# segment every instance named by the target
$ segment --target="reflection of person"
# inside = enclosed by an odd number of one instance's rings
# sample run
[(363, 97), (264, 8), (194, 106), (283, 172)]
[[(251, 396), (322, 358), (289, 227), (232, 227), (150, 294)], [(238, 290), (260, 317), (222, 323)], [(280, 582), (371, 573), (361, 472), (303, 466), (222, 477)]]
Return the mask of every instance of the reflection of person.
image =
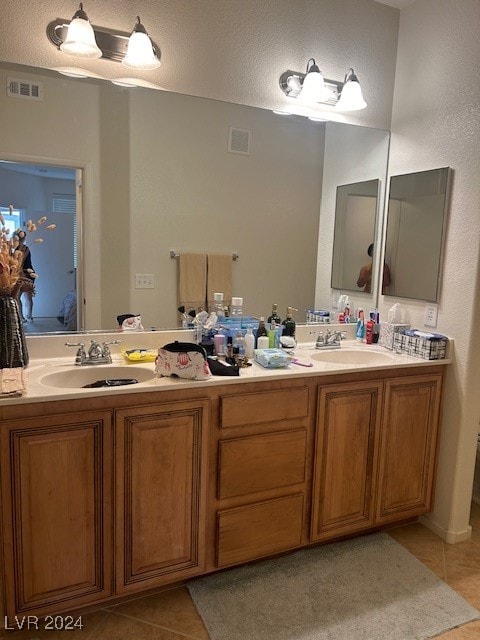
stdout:
[[(31, 259), (31, 253), (29, 247), (25, 244), (26, 232), (22, 230), (18, 230), (15, 235), (18, 239), (17, 251), (21, 251), (22, 255), (21, 275), (23, 282), (18, 295), (18, 299), (22, 320), (28, 322), (33, 320), (32, 313), (33, 315), (34, 278), (32, 275), (34, 272)], [(25, 298), (26, 314), (23, 313), (22, 302), (22, 294)]]
[[(357, 287), (364, 287), (363, 291), (367, 293), (371, 293), (371, 287), (373, 259), (374, 244), (370, 244), (367, 251), (368, 255), (372, 260), (369, 264), (363, 266), (360, 270), (357, 282)], [(391, 280), (390, 270), (387, 264), (384, 262), (382, 285), (382, 294), (384, 294), (386, 289), (390, 284)]]

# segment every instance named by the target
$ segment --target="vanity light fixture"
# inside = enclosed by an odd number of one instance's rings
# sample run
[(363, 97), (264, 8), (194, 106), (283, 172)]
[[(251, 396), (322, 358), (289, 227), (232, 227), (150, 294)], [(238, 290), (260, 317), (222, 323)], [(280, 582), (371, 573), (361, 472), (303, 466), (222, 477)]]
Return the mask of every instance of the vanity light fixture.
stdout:
[(364, 109), (367, 105), (363, 98), (357, 76), (354, 73), (353, 69), (349, 69), (343, 82), (324, 78), (314, 58), (310, 58), (307, 63), (306, 73), (288, 70), (281, 74), (279, 81), (280, 87), (287, 97), (294, 98), (300, 103), (311, 106), (324, 105), (334, 107), (339, 111), (350, 111)]
[(67, 32), (66, 39), (61, 43), (60, 48), (63, 52), (80, 57), (96, 59), (102, 57), (102, 52), (96, 42), (94, 30), (90, 23), (87, 15), (83, 9), (83, 3), (80, 3), (79, 8), (74, 15), (68, 27)]
[(136, 25), (131, 33), (118, 31), (95, 25), (91, 25), (81, 3), (79, 9), (70, 21), (58, 18), (47, 25), (47, 37), (54, 46), (68, 54), (85, 58), (100, 58), (120, 62), (131, 68), (142, 70), (157, 69), (160, 65), (160, 48), (150, 39), (138, 16)]
[(152, 43), (145, 28), (137, 15), (137, 22), (130, 36), (128, 43), (127, 53), (121, 63), (129, 68), (149, 70), (158, 68), (161, 64), (155, 53)]
[(319, 102), (325, 102), (333, 97), (332, 91), (326, 86), (323, 76), (318, 66), (317, 66), (314, 58), (310, 58), (307, 63), (306, 73), (304, 77), (298, 99), (307, 104), (313, 104)]
[(367, 105), (364, 99), (358, 79), (354, 72), (353, 68), (350, 68), (345, 76), (344, 83), (340, 96), (340, 98), (336, 105), (336, 109), (340, 111), (353, 111), (365, 109)]

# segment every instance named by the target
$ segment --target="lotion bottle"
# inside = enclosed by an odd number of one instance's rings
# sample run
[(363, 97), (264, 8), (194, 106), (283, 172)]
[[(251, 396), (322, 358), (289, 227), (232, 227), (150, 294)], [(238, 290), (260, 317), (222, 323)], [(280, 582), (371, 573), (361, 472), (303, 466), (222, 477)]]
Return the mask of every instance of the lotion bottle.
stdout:
[(364, 309), (362, 308), (358, 308), (357, 314), (358, 320), (357, 318), (356, 333), (356, 339), (359, 341), (363, 341), (365, 337), (365, 330)]
[(253, 359), (255, 344), (255, 337), (253, 333), (251, 325), (248, 324), (246, 334), (244, 338), (245, 348), (245, 357), (249, 359)]

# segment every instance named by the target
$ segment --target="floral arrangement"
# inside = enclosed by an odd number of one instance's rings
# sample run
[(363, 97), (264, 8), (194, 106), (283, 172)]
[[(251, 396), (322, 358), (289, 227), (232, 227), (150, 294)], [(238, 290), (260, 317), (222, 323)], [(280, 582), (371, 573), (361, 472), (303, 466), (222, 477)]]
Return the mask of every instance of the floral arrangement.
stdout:
[[(23, 267), (24, 253), (19, 247), (21, 234), (26, 234), (23, 230), (18, 228), (11, 237), (10, 232), (5, 226), (5, 219), (0, 212), (0, 296), (11, 296), (16, 297), (21, 291), (29, 288), (33, 289), (32, 278), (33, 280), (39, 276), (31, 269), (27, 269), (30, 278), (25, 277)], [(33, 233), (37, 231), (40, 226), (48, 231), (53, 231), (56, 227), (55, 223), (43, 226), (47, 220), (47, 216), (43, 216), (35, 223), (30, 219), (26, 225), (27, 231)], [(34, 243), (40, 244), (44, 241), (39, 237), (34, 239)], [(8, 210), (13, 211), (13, 205), (10, 205)]]

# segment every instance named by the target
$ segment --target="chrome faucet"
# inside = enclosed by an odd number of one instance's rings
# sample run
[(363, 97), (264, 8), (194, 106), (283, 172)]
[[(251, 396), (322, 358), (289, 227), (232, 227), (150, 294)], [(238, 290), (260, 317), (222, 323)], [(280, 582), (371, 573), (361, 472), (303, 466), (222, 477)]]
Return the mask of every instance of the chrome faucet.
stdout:
[(338, 348), (341, 346), (340, 341), (346, 337), (346, 333), (337, 331), (331, 332), (328, 328), (325, 333), (322, 332), (318, 334), (315, 346), (315, 348), (320, 349), (329, 348), (327, 349)]
[(116, 340), (108, 342), (103, 342), (102, 346), (97, 340), (91, 340), (91, 344), (88, 350), (88, 354), (85, 350), (85, 344), (81, 342), (79, 343), (65, 343), (66, 346), (71, 347), (78, 347), (78, 348), (75, 358), (75, 365), (83, 366), (84, 365), (111, 364), (112, 362), (111, 351), (110, 353), (109, 345), (114, 344), (120, 344), (121, 340)]

